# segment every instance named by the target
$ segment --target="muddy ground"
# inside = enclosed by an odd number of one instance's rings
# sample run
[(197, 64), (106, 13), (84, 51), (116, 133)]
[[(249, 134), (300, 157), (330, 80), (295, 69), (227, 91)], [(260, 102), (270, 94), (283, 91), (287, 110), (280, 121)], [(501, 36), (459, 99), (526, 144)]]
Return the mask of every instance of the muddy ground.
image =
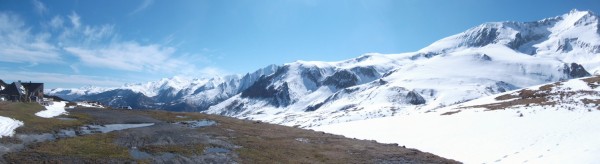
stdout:
[[(179, 113), (156, 111), (139, 111), (80, 108), (68, 111), (73, 115), (90, 116), (86, 123), (95, 125), (153, 123), (151, 126), (114, 131), (106, 133), (90, 134), (39, 142), (25, 143), (24, 148), (14, 152), (10, 152), (3, 155), (3, 162), (10, 163), (458, 163), (432, 154), (392, 144), (382, 144), (374, 141), (350, 139), (342, 136), (320, 132), (233, 118), (195, 113)], [(214, 125), (195, 127), (184, 121), (195, 121), (193, 120), (214, 121)], [(56, 135), (60, 130), (56, 130), (50, 134)], [(15, 144), (23, 141), (10, 141)], [(0, 145), (9, 143), (4, 141)]]

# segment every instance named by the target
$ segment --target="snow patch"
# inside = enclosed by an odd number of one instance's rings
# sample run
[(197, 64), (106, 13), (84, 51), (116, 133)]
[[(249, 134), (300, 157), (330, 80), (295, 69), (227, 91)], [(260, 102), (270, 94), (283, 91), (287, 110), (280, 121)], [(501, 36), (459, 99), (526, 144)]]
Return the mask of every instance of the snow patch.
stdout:
[(575, 91), (586, 90), (592, 90), (588, 85), (587, 83), (579, 79), (575, 79), (567, 81), (561, 83), (563, 84), (559, 86), (560, 89), (565, 90)]
[(7, 117), (0, 116), (0, 138), (4, 136), (10, 136), (14, 135), (15, 131), (15, 129), (23, 125), (23, 122), (18, 120), (17, 120)]
[(47, 109), (36, 113), (34, 115), (45, 118), (50, 118), (61, 115), (62, 114), (67, 114), (66, 110), (65, 109), (66, 101), (61, 101), (59, 102), (54, 102), (50, 105), (44, 107)]

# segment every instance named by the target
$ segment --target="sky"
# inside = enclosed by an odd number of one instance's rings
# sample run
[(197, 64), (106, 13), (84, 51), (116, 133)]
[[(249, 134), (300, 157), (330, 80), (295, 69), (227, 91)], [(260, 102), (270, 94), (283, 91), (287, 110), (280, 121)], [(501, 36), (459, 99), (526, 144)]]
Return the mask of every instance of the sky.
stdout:
[(507, 21), (533, 21), (561, 15), (573, 9), (584, 10), (600, 13), (600, 1), (594, 0), (371, 0), (147, 0), (0, 0), (0, 79), (9, 82), (19, 80), (45, 83), (47, 89), (59, 87), (68, 88), (87, 86), (113, 87), (129, 83), (147, 82), (175, 76), (202, 78), (232, 74), (244, 74), (272, 64), (283, 64), (300, 60), (336, 61), (354, 58), (366, 53), (399, 53), (416, 51), (438, 40), (486, 22)]

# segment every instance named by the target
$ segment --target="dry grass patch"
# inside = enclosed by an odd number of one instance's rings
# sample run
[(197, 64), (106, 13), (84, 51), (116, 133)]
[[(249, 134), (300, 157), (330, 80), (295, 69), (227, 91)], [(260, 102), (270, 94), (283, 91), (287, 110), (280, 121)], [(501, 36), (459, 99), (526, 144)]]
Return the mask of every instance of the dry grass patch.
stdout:
[(149, 145), (141, 147), (138, 149), (141, 151), (153, 154), (169, 153), (180, 154), (188, 156), (193, 155), (198, 155), (203, 153), (205, 148), (206, 147), (202, 144), (195, 144), (191, 145)]
[(600, 85), (600, 76), (593, 76), (595, 77), (586, 78), (581, 80), (583, 81), (589, 84), (587, 85), (590, 86), (590, 87), (595, 89), (596, 88)]
[(440, 114), (443, 115), (450, 115), (455, 114), (461, 112), (461, 110), (458, 110), (454, 111), (450, 111)]
[(138, 113), (140, 114), (152, 117), (152, 118), (168, 122), (188, 121), (192, 120), (207, 119), (208, 115), (206, 114), (199, 113), (179, 112), (156, 111), (155, 111), (144, 111)]
[(59, 140), (50, 142), (45, 142), (35, 145), (33, 149), (27, 150), (35, 153), (44, 154), (52, 156), (66, 156), (82, 158), (87, 159), (101, 159), (105, 158), (120, 159), (129, 159), (129, 153), (126, 147), (119, 146), (114, 143), (115, 133), (107, 133), (105, 134), (96, 134), (64, 139)]

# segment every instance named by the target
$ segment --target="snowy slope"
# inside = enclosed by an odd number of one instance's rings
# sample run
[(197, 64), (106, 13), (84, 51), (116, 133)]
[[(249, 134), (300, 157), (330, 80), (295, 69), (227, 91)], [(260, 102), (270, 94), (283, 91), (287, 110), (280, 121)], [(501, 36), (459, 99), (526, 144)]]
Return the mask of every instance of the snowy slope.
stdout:
[[(363, 62), (365, 56), (343, 62), (299, 62), (287, 64), (284, 68), (289, 68), (280, 74), (268, 77), (256, 90), (268, 94), (255, 96), (242, 93), (209, 108), (208, 113), (221, 114), (235, 117), (261, 120), (284, 125), (299, 125), (303, 127), (317, 126), (340, 122), (398, 115), (405, 115), (424, 112), (482, 97), (520, 88), (590, 75), (585, 69), (596, 70), (600, 60), (595, 60), (600, 54), (600, 42), (598, 16), (591, 12), (573, 10), (563, 15), (532, 22), (498, 22), (486, 23), (463, 32), (440, 40), (416, 52), (393, 55), (379, 55), (371, 62)], [(340, 63), (349, 67), (375, 68), (383, 66), (388, 67), (376, 69), (382, 77), (338, 87), (324, 85), (322, 78), (339, 72)], [(336, 81), (338, 84), (354, 80), (353, 74), (358, 72), (348, 71), (351, 73), (340, 74), (343, 80)], [(319, 78), (303, 73), (311, 69), (321, 71)]]
[[(239, 95), (210, 108), (209, 113), (222, 114), (242, 118), (256, 119), (286, 125), (299, 125), (303, 127), (308, 127), (341, 122), (422, 112), (466, 101), (484, 96), (524, 87), (589, 75), (585, 72), (574, 72), (569, 70), (578, 69), (582, 66), (567, 64), (555, 59), (543, 58), (538, 58), (514, 51), (504, 46), (491, 45), (479, 48), (474, 48), (440, 55), (430, 58), (420, 58), (414, 59), (411, 54), (391, 55), (385, 57), (390, 58), (395, 58), (395, 69), (380, 79), (369, 82), (362, 85), (350, 86), (343, 89), (331, 90), (332, 87), (325, 86), (307, 94), (302, 94), (296, 103), (285, 106), (274, 106), (259, 99), (243, 98)], [(290, 92), (294, 93), (292, 88)]]
[(276, 115), (285, 117), (283, 115), (295, 112), (304, 113), (312, 108), (311, 104), (315, 102), (322, 101), (336, 92), (346, 88), (371, 82), (381, 77), (387, 72), (405, 63), (382, 54), (366, 54), (357, 58), (338, 62), (300, 61), (286, 64), (271, 75), (262, 77), (253, 85), (246, 90), (235, 96), (209, 108), (206, 112), (241, 117), (252, 117), (260, 115), (269, 117)]
[(463, 32), (440, 40), (418, 51), (421, 55), (429, 57), (449, 52), (458, 51), (471, 48), (482, 47), (493, 44), (506, 46), (518, 52), (538, 57), (555, 58), (568, 63), (578, 63), (583, 65), (585, 69), (595, 74), (600, 70), (600, 28), (599, 17), (594, 13), (590, 11), (583, 11), (573, 10), (563, 15), (532, 22), (496, 22), (486, 23)]
[(493, 162), (512, 163), (594, 163), (600, 160), (600, 143), (598, 139), (600, 135), (600, 107), (600, 77), (596, 76), (590, 78), (574, 79), (569, 81), (545, 84), (482, 98), (461, 104), (439, 109), (432, 112), (349, 122), (316, 127), (312, 129), (364, 139), (371, 139), (388, 143), (396, 143), (467, 163), (489, 163)]

